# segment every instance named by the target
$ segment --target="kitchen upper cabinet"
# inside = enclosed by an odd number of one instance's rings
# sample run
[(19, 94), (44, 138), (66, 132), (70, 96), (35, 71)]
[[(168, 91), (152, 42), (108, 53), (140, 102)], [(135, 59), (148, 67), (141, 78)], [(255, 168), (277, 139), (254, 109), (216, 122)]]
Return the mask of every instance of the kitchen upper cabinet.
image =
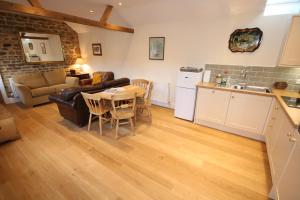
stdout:
[(281, 129), (280, 127), (278, 138), (277, 138), (275, 143), (273, 149), (268, 149), (270, 158), (270, 161), (273, 178), (273, 184), (277, 185), (276, 184), (282, 172), (288, 161), (290, 155), (293, 149), (295, 144), (294, 139), (294, 133), (295, 129), (294, 125), (290, 122), (287, 116), (285, 116), (280, 120), (284, 121), (282, 123)]
[(279, 61), (279, 66), (293, 67), (294, 66), (300, 66), (300, 16), (294, 16), (292, 19), (292, 21), (288, 35), (286, 41), (285, 45), (282, 52), (281, 57)]
[(299, 175), (300, 167), (300, 136), (298, 132), (299, 131), (295, 131), (294, 135), (291, 136), (290, 141), (291, 143), (295, 143), (295, 147), (292, 152), (290, 156), (289, 160), (281, 177), (277, 186), (277, 199), (282, 200), (299, 200), (300, 198), (300, 191), (299, 193), (300, 183)]
[(202, 120), (219, 124), (224, 124), (225, 122), (228, 106), (231, 94), (231, 92), (225, 91), (217, 90), (202, 88), (198, 88), (197, 96), (196, 117), (196, 122), (198, 122)]
[(257, 134), (263, 134), (264, 126), (266, 122), (272, 101), (272, 97), (263, 96), (247, 94), (237, 93), (232, 92), (228, 110), (227, 117), (225, 125), (229, 127), (249, 132)]

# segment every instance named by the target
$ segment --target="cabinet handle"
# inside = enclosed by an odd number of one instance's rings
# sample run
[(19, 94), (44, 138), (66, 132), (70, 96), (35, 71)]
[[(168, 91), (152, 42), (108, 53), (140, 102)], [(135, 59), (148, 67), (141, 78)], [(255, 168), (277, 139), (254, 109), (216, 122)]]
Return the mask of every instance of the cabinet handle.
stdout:
[(290, 137), (289, 140), (291, 142), (296, 142), (297, 141), (296, 138), (292, 137)]
[(236, 96), (231, 96), (232, 99), (236, 98), (234, 97)]

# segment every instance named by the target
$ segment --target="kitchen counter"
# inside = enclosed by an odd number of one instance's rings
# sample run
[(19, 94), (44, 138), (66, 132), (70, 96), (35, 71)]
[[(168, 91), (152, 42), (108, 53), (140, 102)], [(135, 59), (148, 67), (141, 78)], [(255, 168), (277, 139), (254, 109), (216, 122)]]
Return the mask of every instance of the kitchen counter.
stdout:
[(296, 128), (300, 125), (300, 109), (288, 107), (281, 97), (281, 96), (285, 96), (294, 97), (300, 98), (300, 94), (296, 92), (293, 92), (285, 90), (273, 89), (271, 93), (255, 92), (257, 91), (242, 90), (225, 87), (220, 87), (213, 83), (199, 83), (197, 86), (197, 87), (206, 88), (212, 89), (229, 91), (241, 93), (252, 94), (264, 96), (269, 96), (276, 97), (277, 100), (280, 104), (292, 123), (293, 123)]

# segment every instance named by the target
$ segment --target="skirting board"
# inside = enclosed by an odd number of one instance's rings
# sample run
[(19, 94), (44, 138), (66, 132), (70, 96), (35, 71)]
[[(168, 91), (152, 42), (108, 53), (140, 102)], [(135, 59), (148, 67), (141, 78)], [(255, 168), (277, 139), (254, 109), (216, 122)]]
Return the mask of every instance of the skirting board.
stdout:
[(203, 120), (196, 119), (195, 122), (197, 124), (203, 125), (208, 127), (217, 129), (223, 131), (231, 133), (245, 137), (260, 141), (265, 142), (265, 136), (245, 131), (232, 128), (226, 126), (221, 124), (217, 124), (212, 122), (208, 122)]
[(152, 100), (152, 104), (155, 105), (167, 108), (174, 109), (175, 107), (175, 105), (174, 104), (170, 104), (158, 101)]

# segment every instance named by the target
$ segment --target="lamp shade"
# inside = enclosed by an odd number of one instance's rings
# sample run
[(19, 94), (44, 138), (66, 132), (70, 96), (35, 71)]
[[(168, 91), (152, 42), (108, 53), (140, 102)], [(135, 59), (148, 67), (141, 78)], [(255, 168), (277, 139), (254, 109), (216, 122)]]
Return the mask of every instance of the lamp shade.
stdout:
[(79, 56), (76, 60), (75, 65), (79, 65), (80, 66), (84, 64), (84, 62), (82, 58), (80, 57)]

